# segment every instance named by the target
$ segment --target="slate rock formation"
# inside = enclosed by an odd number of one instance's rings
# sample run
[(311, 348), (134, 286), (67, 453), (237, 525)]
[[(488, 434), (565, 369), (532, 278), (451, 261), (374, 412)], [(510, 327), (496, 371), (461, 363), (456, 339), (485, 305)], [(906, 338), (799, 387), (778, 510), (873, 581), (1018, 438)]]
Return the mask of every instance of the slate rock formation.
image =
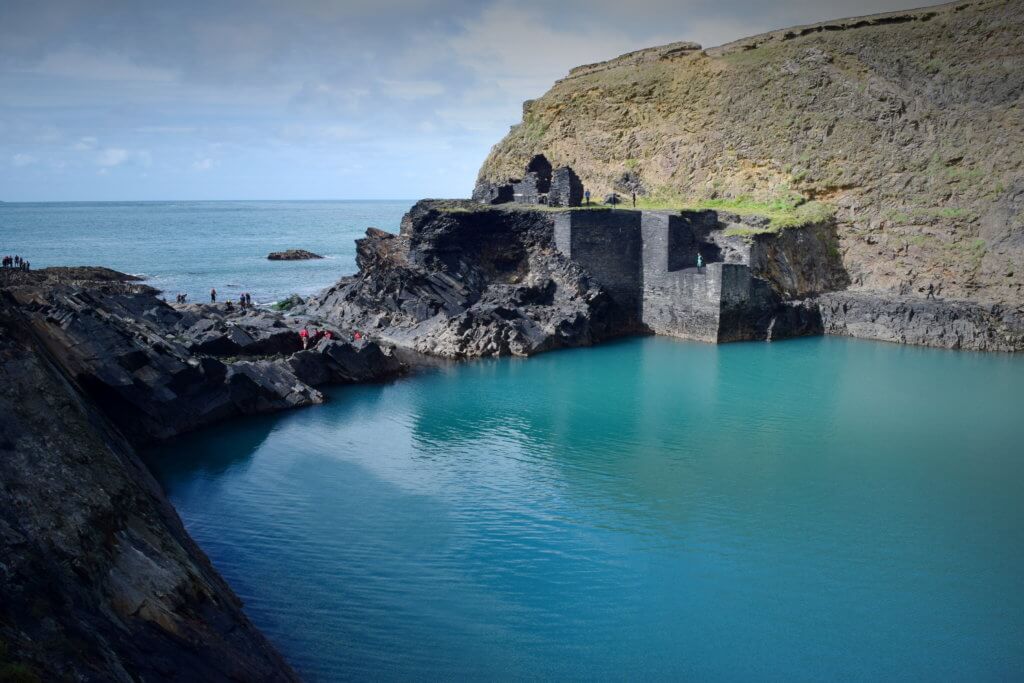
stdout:
[(427, 354), (451, 358), (477, 356), (528, 355), (552, 349), (586, 345), (634, 330), (616, 325), (614, 305), (606, 291), (578, 266), (554, 249), (552, 215), (537, 211), (485, 208), (470, 202), (443, 202), (427, 200), (417, 203), (404, 218), (399, 236), (372, 228), (357, 244), (358, 275), (346, 277), (298, 310), (347, 328), (368, 330), (378, 339)]
[(349, 342), (349, 333), (333, 328), (335, 340), (322, 339), (305, 351), (300, 350), (297, 328), (309, 319), (285, 319), (263, 311), (229, 312), (213, 305), (168, 306), (152, 290), (108, 269), (39, 270), (3, 280), (0, 293), (0, 469), (0, 665), (45, 680), (122, 680), (295, 681), (293, 672), (243, 614), (240, 603), (189, 536), (133, 448), (237, 415), (279, 410), (323, 401), (318, 384), (384, 380), (404, 370), (393, 350), (371, 341)]

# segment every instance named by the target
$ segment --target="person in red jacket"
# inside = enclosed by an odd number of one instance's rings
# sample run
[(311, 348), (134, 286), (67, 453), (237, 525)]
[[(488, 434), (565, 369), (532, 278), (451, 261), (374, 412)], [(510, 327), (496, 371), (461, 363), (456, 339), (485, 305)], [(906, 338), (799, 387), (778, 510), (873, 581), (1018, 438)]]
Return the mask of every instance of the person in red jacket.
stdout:
[(300, 338), (302, 342), (302, 346), (304, 350), (308, 348), (309, 338), (309, 334), (308, 329), (304, 326), (299, 333)]

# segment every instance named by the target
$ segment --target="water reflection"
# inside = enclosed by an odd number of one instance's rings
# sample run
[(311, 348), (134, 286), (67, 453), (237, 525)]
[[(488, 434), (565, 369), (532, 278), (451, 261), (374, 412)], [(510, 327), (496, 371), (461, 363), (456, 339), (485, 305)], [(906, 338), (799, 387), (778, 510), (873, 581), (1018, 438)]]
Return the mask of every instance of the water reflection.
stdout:
[(1018, 644), (1024, 633), (1024, 600), (1016, 589), (1024, 561), (1022, 438), (1023, 359), (824, 339), (717, 347), (647, 338), (522, 361), (489, 361), (444, 368), (392, 385), (340, 388), (327, 405), (212, 431), (163, 449), (157, 466), (189, 528), (245, 600), (251, 613), (309, 678), (524, 677), (643, 675), (661, 678), (1010, 677), (1024, 668)]

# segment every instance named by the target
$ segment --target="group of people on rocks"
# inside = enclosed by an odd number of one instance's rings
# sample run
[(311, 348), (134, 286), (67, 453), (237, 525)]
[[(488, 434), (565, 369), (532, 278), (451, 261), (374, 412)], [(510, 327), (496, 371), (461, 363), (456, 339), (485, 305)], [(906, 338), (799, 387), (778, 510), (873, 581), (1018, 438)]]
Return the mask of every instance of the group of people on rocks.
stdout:
[[(300, 331), (299, 336), (304, 350), (316, 345), (321, 339), (331, 340), (335, 338), (334, 333), (328, 329), (316, 329), (311, 333), (307, 325), (304, 325)], [(360, 341), (363, 337), (359, 331), (355, 331), (352, 336), (353, 341)]]
[[(238, 305), (242, 310), (253, 307), (252, 297), (250, 293), (247, 292), (239, 294)], [(187, 302), (187, 293), (178, 293), (176, 296), (176, 303), (183, 304)], [(210, 302), (214, 305), (217, 301), (217, 292), (215, 288), (211, 288), (210, 293)], [(227, 311), (234, 311), (234, 305), (230, 299), (225, 302)]]
[[(239, 294), (238, 304), (241, 309), (244, 310), (253, 306), (251, 294), (247, 292)], [(217, 300), (217, 292), (215, 288), (211, 288), (210, 293), (210, 300), (211, 304), (215, 304)], [(227, 310), (233, 310), (232, 302), (230, 300), (226, 301)]]
[(30, 263), (18, 255), (11, 256), (9, 255), (2, 258), (2, 267), (5, 269), (13, 269), (25, 271), (30, 270)]

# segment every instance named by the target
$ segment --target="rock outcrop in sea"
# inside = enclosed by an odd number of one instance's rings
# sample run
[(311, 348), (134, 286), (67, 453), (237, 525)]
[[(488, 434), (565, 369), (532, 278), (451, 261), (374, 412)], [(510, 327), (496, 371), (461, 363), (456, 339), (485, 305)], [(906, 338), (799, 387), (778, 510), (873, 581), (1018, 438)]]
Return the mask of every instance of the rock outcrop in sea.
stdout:
[(309, 260), (323, 259), (324, 257), (318, 254), (302, 249), (289, 249), (289, 250), (278, 252), (271, 252), (267, 257), (268, 260), (279, 261)]

